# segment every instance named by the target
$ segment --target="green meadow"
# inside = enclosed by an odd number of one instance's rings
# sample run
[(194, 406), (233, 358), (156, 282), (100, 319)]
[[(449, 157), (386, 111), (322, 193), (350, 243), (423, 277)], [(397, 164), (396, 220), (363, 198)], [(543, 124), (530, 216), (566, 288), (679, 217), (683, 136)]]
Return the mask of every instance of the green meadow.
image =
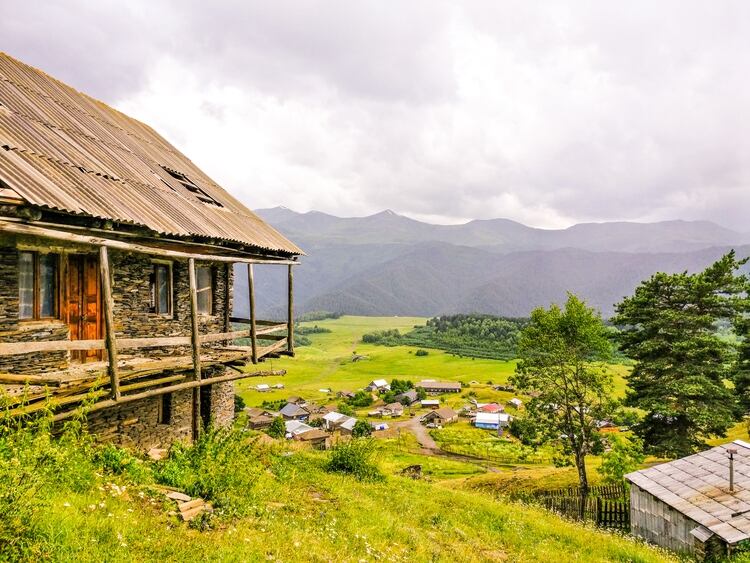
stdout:
[[(317, 326), (329, 329), (330, 333), (309, 334), (310, 345), (297, 347), (295, 358), (268, 359), (261, 364), (263, 369), (285, 369), (288, 373), (283, 377), (251, 378), (240, 382), (236, 388), (249, 406), (259, 405), (265, 400), (284, 399), (291, 395), (301, 396), (308, 400), (321, 403), (335, 401), (335, 392), (343, 390), (353, 391), (365, 386), (374, 379), (409, 379), (415, 382), (422, 379), (437, 379), (471, 383), (470, 389), (478, 401), (506, 401), (513, 397), (512, 393), (494, 391), (491, 384), (503, 384), (514, 371), (516, 362), (487, 359), (477, 359), (456, 356), (439, 350), (429, 349), (427, 356), (416, 356), (417, 347), (403, 346), (390, 347), (361, 343), (362, 334), (387, 329), (396, 329), (406, 333), (416, 325), (424, 325), (427, 319), (416, 317), (370, 317), (344, 316), (340, 318), (303, 323), (302, 326)], [(615, 393), (624, 395), (627, 366), (613, 365), (611, 369), (615, 377)], [(261, 393), (254, 390), (254, 386), (261, 383), (273, 384), (284, 383), (285, 389)], [(460, 406), (466, 400), (456, 396), (445, 396), (448, 406)], [(324, 393), (320, 389), (330, 389), (332, 393)]]

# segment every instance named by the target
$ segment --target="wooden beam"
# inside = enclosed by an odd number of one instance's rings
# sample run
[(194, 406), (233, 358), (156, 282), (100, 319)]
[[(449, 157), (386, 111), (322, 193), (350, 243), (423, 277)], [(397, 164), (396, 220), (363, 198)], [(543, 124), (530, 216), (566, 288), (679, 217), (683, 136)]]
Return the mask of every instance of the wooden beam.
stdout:
[(298, 262), (290, 260), (257, 259), (238, 256), (231, 256), (193, 253), (171, 250), (118, 240), (86, 235), (81, 235), (60, 230), (41, 227), (24, 223), (17, 223), (4, 220), (0, 220), (0, 232), (7, 232), (17, 234), (47, 238), (87, 245), (100, 246), (157, 256), (162, 256), (170, 258), (185, 259), (193, 258), (202, 261), (226, 262), (292, 265), (298, 264)]
[(254, 273), (252, 264), (247, 264), (248, 285), (249, 303), (250, 339), (251, 339), (251, 355), (252, 363), (256, 364), (258, 359), (257, 348), (257, 339), (255, 307), (254, 282)]
[[(79, 350), (101, 350), (106, 349), (105, 340), (57, 340), (53, 341), (19, 342), (11, 343), (0, 343), (0, 356), (24, 354), (28, 353)], [(178, 337), (116, 338), (117, 350), (165, 347), (188, 346), (192, 344), (191, 337)], [(248, 330), (240, 330), (221, 333), (199, 335), (199, 343), (207, 343), (231, 340), (248, 336)], [(256, 333), (260, 336), (265, 335), (268, 330), (264, 329)], [(280, 325), (276, 330), (286, 327)]]
[[(84, 409), (84, 413), (88, 413), (108, 408), (118, 404), (130, 402), (177, 391), (188, 389), (194, 389), (201, 386), (253, 377), (277, 376), (286, 374), (285, 370), (266, 370), (262, 371), (247, 373), (233, 373), (232, 375), (217, 377), (203, 379), (199, 381), (190, 381), (174, 385), (146, 391), (141, 393), (130, 395), (123, 395), (118, 403), (112, 400), (99, 401)], [(76, 410), (56, 414), (53, 419), (55, 421), (63, 420), (74, 415)], [(8, 411), (8, 415), (26, 414), (21, 412), (14, 413)]]
[(282, 349), (288, 345), (285, 338), (273, 344), (265, 347), (263, 347), (258, 350), (258, 354), (259, 358), (261, 358), (269, 354), (273, 353)]
[[(197, 281), (195, 259), (190, 257), (188, 263), (189, 277), (189, 281), (191, 324), (191, 341), (193, 364), (194, 381), (201, 382), (201, 370), (200, 347), (198, 321), (197, 298)], [(201, 432), (200, 401), (200, 393), (198, 387), (192, 388), (192, 422), (193, 440), (197, 440)]]
[(105, 340), (86, 340), (58, 341), (42, 341), (24, 342), (0, 343), (0, 356), (30, 353), (75, 350), (92, 350), (105, 349)]
[(191, 325), (191, 332), (190, 341), (192, 349), (194, 377), (198, 382), (201, 378), (200, 340), (198, 321), (197, 288), (197, 277), (196, 272), (195, 259), (190, 258), (188, 262), (190, 311)]
[(224, 318), (223, 329), (225, 333), (230, 332), (231, 328), (230, 318), (231, 316), (231, 309), (230, 305), (232, 298), (232, 283), (229, 281), (233, 279), (233, 269), (232, 264), (226, 263), (224, 267), (225, 290), (224, 295), (224, 306), (223, 310)]
[[(286, 323), (285, 321), (267, 320), (257, 319), (256, 317), (255, 322), (257, 326), (284, 326), (285, 328)], [(236, 323), (247, 324), (251, 323), (249, 318), (231, 316), (229, 321)]]
[(119, 400), (120, 396), (118, 365), (118, 355), (116, 341), (114, 322), (114, 303), (112, 293), (108, 251), (105, 246), (101, 246), (99, 252), (100, 272), (105, 335), (103, 335), (108, 357), (108, 371), (110, 379), (110, 384), (113, 400)]
[(290, 355), (294, 356), (294, 326), (293, 303), (293, 270), (290, 265), (288, 268), (288, 309), (287, 332), (288, 330), (287, 339), (288, 351)]

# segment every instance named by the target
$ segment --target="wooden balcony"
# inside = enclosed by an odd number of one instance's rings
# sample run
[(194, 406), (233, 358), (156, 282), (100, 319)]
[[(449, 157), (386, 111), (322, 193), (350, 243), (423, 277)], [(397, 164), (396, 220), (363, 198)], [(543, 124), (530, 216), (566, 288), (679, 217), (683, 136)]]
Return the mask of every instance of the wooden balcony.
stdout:
[[(193, 411), (198, 412), (200, 398), (196, 388), (205, 385), (261, 375), (283, 375), (282, 372), (254, 371), (241, 369), (271, 356), (294, 355), (293, 318), (293, 286), (292, 267), (296, 262), (285, 260), (265, 260), (241, 256), (213, 254), (197, 254), (99, 237), (85, 236), (48, 228), (0, 222), (0, 231), (98, 247), (100, 273), (103, 338), (92, 340), (75, 340), (16, 342), (0, 343), (0, 356), (91, 350), (105, 350), (106, 361), (78, 364), (57, 372), (32, 375), (0, 373), (0, 396), (8, 408), (5, 412), (11, 416), (31, 413), (51, 408), (56, 412), (55, 419), (59, 420), (73, 415), (78, 405), (85, 402), (88, 412), (152, 396), (185, 389), (193, 389)], [(189, 335), (147, 338), (118, 337), (115, 332), (113, 291), (108, 248), (175, 259), (188, 259), (190, 318)], [(229, 297), (224, 300), (223, 323), (224, 333), (200, 334), (198, 319), (196, 269), (196, 260), (247, 263), (250, 318), (230, 318)], [(276, 263), (288, 267), (288, 322), (259, 320), (255, 318), (253, 267), (255, 263)], [(205, 369), (219, 365), (237, 369), (230, 375), (204, 377)], [(137, 354), (142, 349), (160, 349), (159, 353)], [(192, 435), (197, 436), (200, 429), (196, 426)], [(199, 417), (194, 416), (194, 426)]]

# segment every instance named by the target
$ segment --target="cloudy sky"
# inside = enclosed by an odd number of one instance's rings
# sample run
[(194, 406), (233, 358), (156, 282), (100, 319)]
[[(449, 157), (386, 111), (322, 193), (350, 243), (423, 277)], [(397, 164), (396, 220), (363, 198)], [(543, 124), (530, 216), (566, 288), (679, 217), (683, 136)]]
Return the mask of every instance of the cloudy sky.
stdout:
[(299, 211), (315, 209), (341, 215), (367, 215), (387, 208), (418, 218), (447, 223), (473, 218), (506, 217), (539, 227), (562, 227), (578, 222), (614, 220), (708, 219), (750, 232), (750, 1), (583, 2), (473, 1), (237, 1), (77, 0), (42, 3), (1, 0), (0, 49), (154, 126), (222, 185), (255, 208), (283, 205)]

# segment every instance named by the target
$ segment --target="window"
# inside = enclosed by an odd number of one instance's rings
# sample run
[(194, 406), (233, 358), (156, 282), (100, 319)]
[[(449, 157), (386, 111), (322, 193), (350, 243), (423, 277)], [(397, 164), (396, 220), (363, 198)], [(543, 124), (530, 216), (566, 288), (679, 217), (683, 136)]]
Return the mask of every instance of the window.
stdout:
[(154, 263), (150, 281), (151, 289), (151, 301), (150, 308), (151, 312), (161, 315), (168, 316), (172, 316), (172, 265), (168, 263)]
[(207, 266), (197, 266), (196, 271), (197, 299), (198, 314), (210, 315), (213, 314), (213, 272), (211, 267)]
[(170, 424), (172, 415), (172, 393), (165, 393), (160, 396), (160, 400), (158, 418), (158, 422), (161, 424)]
[(19, 252), (19, 318), (31, 320), (54, 318), (58, 317), (58, 256), (54, 254), (41, 254), (37, 252), (25, 252)]

